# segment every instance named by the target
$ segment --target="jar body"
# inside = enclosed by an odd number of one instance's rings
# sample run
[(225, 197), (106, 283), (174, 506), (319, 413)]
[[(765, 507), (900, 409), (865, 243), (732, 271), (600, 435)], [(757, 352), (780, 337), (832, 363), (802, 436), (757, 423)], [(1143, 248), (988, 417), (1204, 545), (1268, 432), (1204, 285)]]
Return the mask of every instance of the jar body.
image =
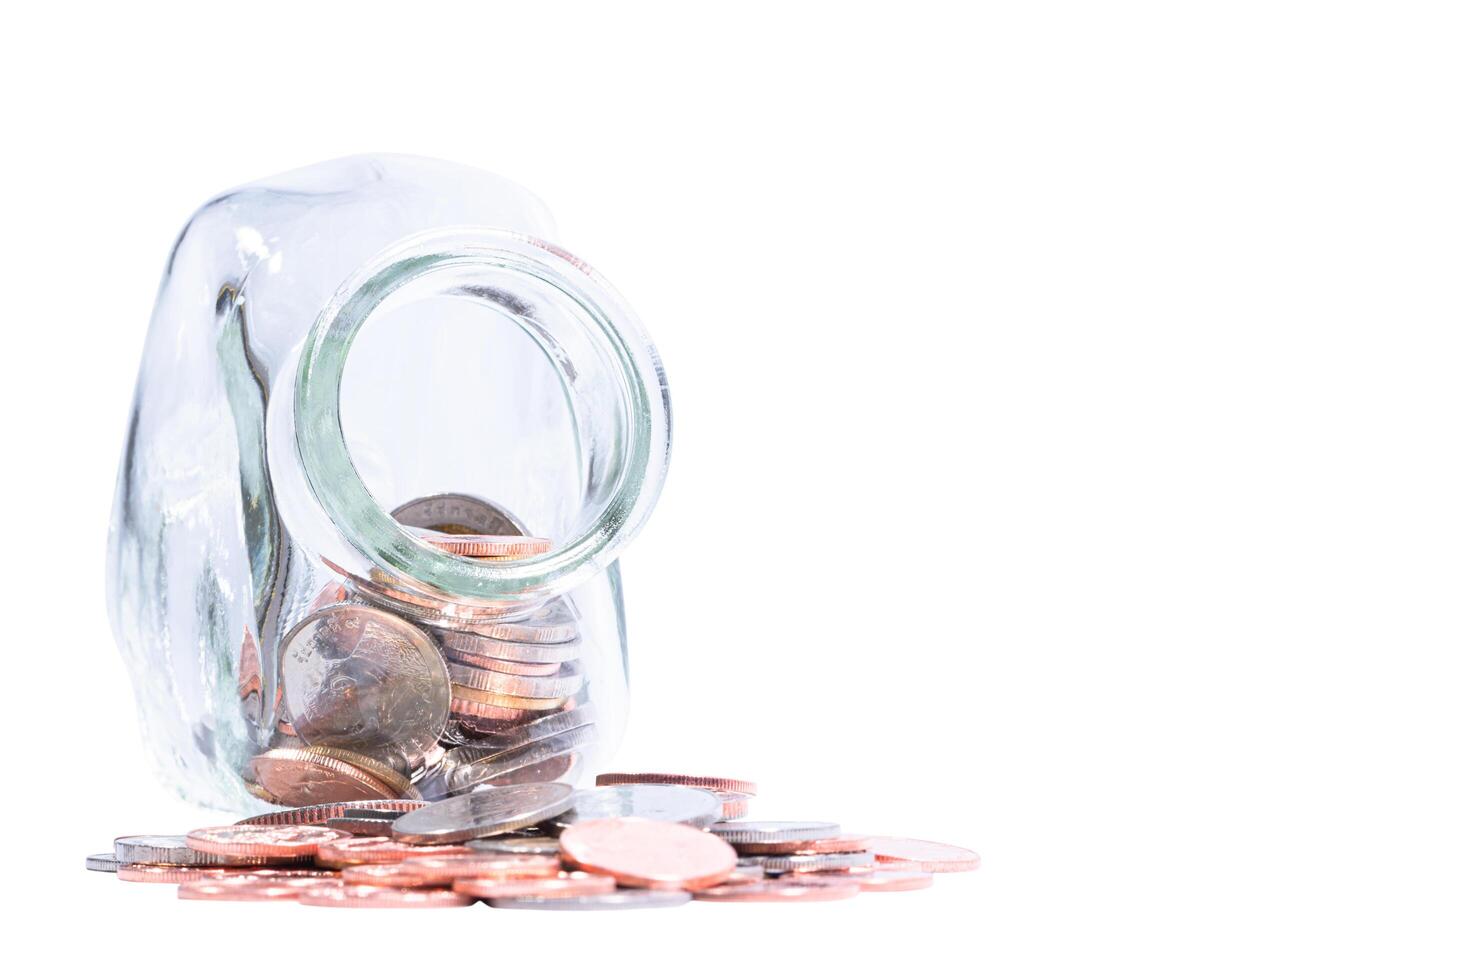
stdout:
[[(359, 157), (322, 164), (238, 189), (207, 203), (187, 225), (169, 259), (145, 349), (119, 476), (109, 549), (109, 603), (118, 644), (129, 666), (145, 735), (168, 781), (195, 803), (238, 810), (394, 795), (437, 797), (503, 781), (580, 778), (605, 762), (621, 732), (627, 705), (626, 646), (617, 553), (647, 516), (662, 480), (668, 447), (667, 397), (657, 356), (622, 301), (582, 263), (549, 243), (555, 232), (545, 208), (523, 188), (479, 171), (413, 157)], [(434, 529), (453, 535), (530, 535), (552, 543), (544, 555), (490, 559), (450, 555), (422, 539)]]

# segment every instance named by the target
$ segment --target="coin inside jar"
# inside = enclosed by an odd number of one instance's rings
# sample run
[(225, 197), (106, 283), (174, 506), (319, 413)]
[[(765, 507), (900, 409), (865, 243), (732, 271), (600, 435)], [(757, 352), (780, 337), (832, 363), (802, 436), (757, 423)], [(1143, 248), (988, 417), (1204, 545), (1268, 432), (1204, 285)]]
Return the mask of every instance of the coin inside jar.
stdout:
[(527, 526), (501, 505), (472, 495), (460, 493), (442, 493), (413, 499), (395, 508), (391, 513), (393, 519), (406, 526), (421, 528), (447, 534), (476, 534), (514, 536), (528, 534)]
[(336, 747), (374, 756), (386, 751), (400, 753), (412, 767), (434, 747), (448, 720), (450, 693), (448, 674), (437, 645), (424, 631), (390, 612), (354, 604), (339, 604), (312, 612), (289, 633), (282, 644), (281, 670), (286, 710), (298, 735), (309, 744)]

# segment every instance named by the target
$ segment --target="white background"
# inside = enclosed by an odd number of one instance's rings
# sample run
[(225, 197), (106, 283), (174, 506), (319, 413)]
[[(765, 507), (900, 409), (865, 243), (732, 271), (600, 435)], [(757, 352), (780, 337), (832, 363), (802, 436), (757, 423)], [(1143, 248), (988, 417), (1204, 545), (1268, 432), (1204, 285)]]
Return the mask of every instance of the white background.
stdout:
[[(1467, 893), (1467, 266), (1470, 219), (1466, 25), (1450, 5), (1343, 3), (664, 6), (296, 4), (32, 5), (5, 14), (3, 212), (5, 615), (5, 891), (19, 898), (8, 922), (48, 970), (85, 963), (194, 976), (428, 969), (673, 975), (1216, 976), (1465, 976)], [(373, 913), (197, 904), (80, 869), (118, 833), (179, 831), (209, 818), (168, 797), (152, 778), (103, 609), (103, 553), (113, 480), (145, 327), (166, 254), (187, 215), (217, 190), (301, 165), (367, 149), (419, 153), (485, 167), (528, 185), (553, 207), (565, 246), (597, 267), (632, 301), (661, 347), (675, 396), (675, 458), (659, 511), (625, 557), (636, 701), (620, 764), (751, 777), (763, 785), (755, 816), (838, 819), (852, 828), (950, 840), (982, 851), (984, 868), (921, 893), (810, 907), (704, 906), (630, 916)]]

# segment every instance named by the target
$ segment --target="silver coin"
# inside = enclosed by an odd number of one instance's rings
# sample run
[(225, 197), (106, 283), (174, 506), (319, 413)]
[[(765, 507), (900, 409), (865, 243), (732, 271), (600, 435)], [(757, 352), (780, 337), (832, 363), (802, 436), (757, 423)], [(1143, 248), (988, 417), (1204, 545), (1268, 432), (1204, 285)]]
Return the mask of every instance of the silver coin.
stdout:
[(114, 853), (102, 853), (88, 856), (85, 862), (86, 869), (90, 871), (107, 872), (115, 873), (119, 863)]
[(399, 817), (393, 825), (393, 838), (409, 843), (453, 843), (498, 834), (528, 826), (558, 815), (568, 809), (574, 792), (570, 786), (560, 783), (532, 783), (520, 785), (493, 787), (481, 791), (443, 800)]
[(514, 748), (567, 731), (595, 723), (596, 717), (589, 704), (572, 709), (559, 711), (520, 725), (508, 728), (503, 731), (465, 742), (449, 750), (444, 755), (455, 764), (462, 764), (487, 755)]
[(308, 615), (287, 635), (282, 647), (282, 683), (286, 711), (297, 734), (309, 744), (343, 748), (374, 757), (397, 752), (413, 767), (435, 746), (449, 718), (450, 690), (447, 670), (437, 645), (425, 632), (391, 613), (361, 605), (339, 603)]
[(859, 852), (836, 852), (801, 855), (765, 855), (754, 856), (766, 872), (778, 874), (788, 872), (833, 871), (872, 867), (876, 858), (872, 851)]
[(114, 843), (114, 857), (118, 864), (174, 865), (199, 866), (204, 865), (215, 866), (246, 865), (266, 863), (267, 859), (234, 857), (202, 853), (189, 847), (183, 835), (134, 835), (117, 838)]
[(399, 506), (390, 513), (400, 524), (454, 534), (467, 534), (521, 536), (529, 534), (527, 526), (502, 506), (474, 496), (458, 493), (444, 493), (417, 498)]
[(479, 758), (453, 767), (445, 773), (447, 791), (452, 795), (467, 792), (482, 786), (492, 784), (520, 770), (543, 763), (588, 744), (596, 738), (596, 725), (588, 725), (529, 743), (519, 747)]
[(710, 791), (689, 787), (658, 784), (622, 784), (579, 791), (573, 798), (572, 807), (553, 821), (556, 826), (566, 827), (585, 820), (610, 818), (635, 817), (686, 824), (703, 829), (715, 824), (721, 817), (724, 803)]
[(730, 843), (776, 843), (790, 841), (817, 840), (840, 836), (840, 828), (836, 823), (784, 821), (728, 821), (712, 824), (710, 831)]
[(446, 656), (453, 660), (472, 666), (494, 667), (494, 661), (509, 661), (518, 663), (539, 664), (565, 663), (579, 659), (582, 654), (581, 642), (576, 639), (554, 643), (536, 643), (511, 641), (462, 630), (440, 630), (437, 634)]
[(542, 676), (515, 674), (453, 662), (447, 664), (451, 684), (518, 697), (539, 698), (554, 698), (567, 697), (580, 690), (584, 683), (582, 671), (575, 663), (562, 663), (556, 673)]
[[(561, 645), (578, 639), (578, 618), (573, 608), (564, 598), (557, 598), (540, 606), (528, 615), (513, 619), (507, 617), (497, 620), (472, 621), (461, 617), (459, 626), (451, 628), (490, 639), (500, 640), (515, 644), (532, 644)], [(519, 659), (514, 657), (502, 657), (502, 659)], [(497, 655), (487, 652), (488, 657)]]
[(473, 850), (489, 853), (506, 854), (558, 855), (560, 851), (558, 838), (543, 836), (531, 837), (502, 836), (472, 840), (466, 845)]
[(491, 907), (499, 909), (527, 909), (561, 911), (587, 911), (660, 908), (682, 905), (690, 901), (691, 893), (669, 890), (619, 889), (610, 893), (572, 897), (562, 896), (507, 898), (493, 898), (485, 900)]

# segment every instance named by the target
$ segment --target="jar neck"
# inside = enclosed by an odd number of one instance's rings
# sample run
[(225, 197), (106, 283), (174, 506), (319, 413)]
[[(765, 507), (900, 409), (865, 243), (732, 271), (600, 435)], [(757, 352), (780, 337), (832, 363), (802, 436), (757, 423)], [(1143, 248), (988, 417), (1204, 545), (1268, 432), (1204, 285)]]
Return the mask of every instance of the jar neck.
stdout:
[[(610, 565), (648, 517), (663, 483), (670, 445), (669, 403), (664, 373), (656, 350), (628, 305), (586, 264), (553, 245), (514, 232), (456, 227), (402, 240), (368, 262), (343, 284), (315, 321), (301, 349), (292, 402), (296, 456), (312, 497), (350, 552), (325, 557), (354, 575), (389, 576), (399, 584), (435, 595), (490, 601), (548, 596), (566, 592)], [(578, 446), (582, 499), (575, 520), (547, 554), (516, 560), (487, 562), (453, 556), (427, 544), (396, 522), (368, 489), (352, 459), (343, 430), (341, 400), (344, 373), (354, 341), (370, 318), (403, 302), (443, 294), (471, 299), (514, 321), (543, 349), (564, 387)], [(463, 384), (465, 365), (456, 365)]]

